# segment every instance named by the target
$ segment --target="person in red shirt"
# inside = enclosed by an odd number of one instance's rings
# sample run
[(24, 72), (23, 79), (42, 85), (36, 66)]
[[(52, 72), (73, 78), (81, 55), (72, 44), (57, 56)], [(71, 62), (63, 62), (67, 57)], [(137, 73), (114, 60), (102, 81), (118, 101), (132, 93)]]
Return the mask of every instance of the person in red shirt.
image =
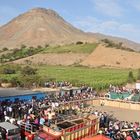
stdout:
[(129, 132), (127, 132), (126, 140), (133, 140), (132, 137), (131, 137)]

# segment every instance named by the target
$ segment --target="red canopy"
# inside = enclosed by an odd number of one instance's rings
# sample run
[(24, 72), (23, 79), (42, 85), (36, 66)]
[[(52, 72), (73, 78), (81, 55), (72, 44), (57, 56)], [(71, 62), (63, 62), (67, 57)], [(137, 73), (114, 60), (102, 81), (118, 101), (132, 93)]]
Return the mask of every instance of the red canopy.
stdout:
[(98, 135), (96, 136), (95, 136), (91, 138), (85, 138), (81, 140), (110, 140), (112, 139), (105, 137), (107, 136), (102, 135)]

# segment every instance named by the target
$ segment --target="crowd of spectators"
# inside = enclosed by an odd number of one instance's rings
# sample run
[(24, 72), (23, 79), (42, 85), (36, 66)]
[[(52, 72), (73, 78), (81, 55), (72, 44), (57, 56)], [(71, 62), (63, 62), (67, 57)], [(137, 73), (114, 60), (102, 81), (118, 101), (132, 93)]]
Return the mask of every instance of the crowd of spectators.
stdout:
[[(52, 116), (53, 116), (57, 115), (55, 113), (58, 107), (59, 107), (62, 113), (65, 113), (70, 111), (71, 110), (78, 110), (82, 104), (78, 104), (78, 102), (73, 106), (71, 106), (71, 109), (68, 105), (67, 107), (67, 102), (72, 101), (80, 100), (85, 99), (92, 98), (96, 95), (95, 94), (89, 87), (83, 86), (82, 85), (80, 93), (79, 91), (73, 94), (66, 92), (62, 95), (60, 92), (60, 94), (56, 94), (53, 98), (49, 96), (45, 96), (47, 97), (43, 99), (34, 99), (33, 97), (32, 101), (28, 101), (18, 100), (14, 102), (10, 101), (6, 101), (0, 102), (0, 122), (5, 121), (9, 121), (12, 123), (17, 123), (21, 122), (18, 120), (24, 120), (28, 122), (29, 118), (31, 119), (29, 120), (33, 120), (39, 124), (41, 124), (47, 122), (47, 125), (50, 126)], [(71, 84), (67, 82), (63, 82), (59, 83), (49, 82), (51, 83), (46, 83), (46, 87), (65, 86), (70, 87), (71, 85)], [(44, 121), (43, 122), (43, 117), (46, 120)], [(37, 120), (38, 118), (38, 122)]]
[(127, 88), (124, 86), (122, 86), (118, 87), (120, 86), (115, 86), (110, 84), (109, 88), (109, 92), (122, 93), (127, 92), (132, 94), (135, 93), (137, 94), (140, 93), (140, 90), (138, 89), (133, 88), (135, 89), (132, 88)]
[[(80, 87), (80, 92), (76, 92), (73, 94), (66, 92), (63, 95), (60, 93), (56, 95), (52, 98), (53, 97), (46, 96), (46, 98), (38, 100), (33, 98), (31, 101), (25, 101), (19, 100), (14, 102), (8, 101), (9, 102), (6, 101), (0, 102), (0, 122), (7, 121), (14, 124), (19, 125), (23, 122), (26, 124), (31, 124), (34, 126), (34, 130), (38, 130), (41, 126), (46, 125), (49, 127), (53, 127), (56, 131), (60, 129), (55, 125), (56, 123), (60, 118), (59, 119), (59, 114), (63, 114), (68, 115), (72, 113), (77, 114), (77, 112), (82, 112), (82, 110), (85, 106), (84, 102), (79, 102), (77, 100), (81, 100), (94, 98), (96, 96), (96, 92), (91, 88), (84, 85)], [(92, 111), (92, 108), (89, 112), (99, 117), (100, 119), (100, 129), (99, 133), (107, 136), (113, 140), (136, 140), (140, 139), (140, 131), (139, 133), (140, 124), (137, 122), (133, 123), (131, 122), (121, 121), (117, 120), (110, 115), (105, 112)], [(46, 84), (45, 82), (45, 87), (49, 87), (53, 88), (57, 87), (61, 87), (65, 86), (69, 87), (73, 86), (70, 83), (66, 82), (57, 83), (55, 82), (47, 82)], [(68, 102), (70, 102), (71, 101), (76, 101), (74, 105), (69, 106)]]
[(105, 112), (98, 112), (97, 110), (93, 112), (94, 114), (100, 118), (100, 127), (99, 134), (103, 134), (110, 138), (112, 139), (110, 140), (139, 140), (140, 138), (140, 126), (139, 122), (133, 122), (135, 123), (131, 122), (123, 121), (118, 120), (111, 115), (110, 115)]

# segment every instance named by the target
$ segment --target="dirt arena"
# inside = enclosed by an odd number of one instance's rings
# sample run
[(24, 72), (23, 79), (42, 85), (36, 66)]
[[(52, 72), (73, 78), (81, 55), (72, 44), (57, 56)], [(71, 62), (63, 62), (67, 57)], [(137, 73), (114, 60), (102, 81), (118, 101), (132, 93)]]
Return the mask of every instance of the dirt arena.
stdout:
[(110, 113), (108, 114), (113, 114), (114, 117), (121, 121), (122, 121), (137, 122), (135, 121), (140, 122), (140, 111), (134, 110), (123, 109), (117, 108), (106, 106), (95, 106), (95, 110), (106, 112)]

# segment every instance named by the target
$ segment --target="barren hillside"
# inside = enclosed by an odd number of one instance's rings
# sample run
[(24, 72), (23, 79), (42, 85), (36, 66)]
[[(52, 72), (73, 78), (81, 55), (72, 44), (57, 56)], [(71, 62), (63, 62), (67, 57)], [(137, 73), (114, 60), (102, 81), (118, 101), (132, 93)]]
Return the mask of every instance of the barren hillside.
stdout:
[(5, 48), (3, 47), (12, 48), (19, 47), (23, 44), (24, 44), (30, 47), (31, 46), (36, 47), (37, 45), (54, 44), (67, 44), (72, 42), (81, 41), (89, 41), (94, 42), (96, 39), (80, 30), (74, 27), (70, 24), (67, 22), (54, 11), (53, 10), (49, 10), (42, 8), (35, 8), (25, 13), (20, 15), (5, 25), (1, 27), (0, 28), (0, 48)]
[(54, 53), (49, 53), (45, 54), (39, 54), (29, 57), (17, 60), (12, 62), (12, 63), (19, 64), (29, 64), (27, 63), (34, 64), (40, 64), (55, 65), (62, 65), (66, 66), (75, 64), (79, 63), (85, 59), (87, 59), (85, 58), (89, 55), (88, 54), (84, 54), (80, 53), (82, 54), (78, 53), (80, 54), (76, 53), (78, 54), (74, 53), (64, 53), (60, 54)]
[(108, 48), (102, 45), (99, 45), (94, 51), (94, 52), (87, 57), (81, 64), (82, 65), (92, 67), (109, 67), (126, 68), (131, 68), (135, 69), (136, 68), (140, 68), (140, 53), (124, 51), (125, 50), (116, 49), (112, 48)]

